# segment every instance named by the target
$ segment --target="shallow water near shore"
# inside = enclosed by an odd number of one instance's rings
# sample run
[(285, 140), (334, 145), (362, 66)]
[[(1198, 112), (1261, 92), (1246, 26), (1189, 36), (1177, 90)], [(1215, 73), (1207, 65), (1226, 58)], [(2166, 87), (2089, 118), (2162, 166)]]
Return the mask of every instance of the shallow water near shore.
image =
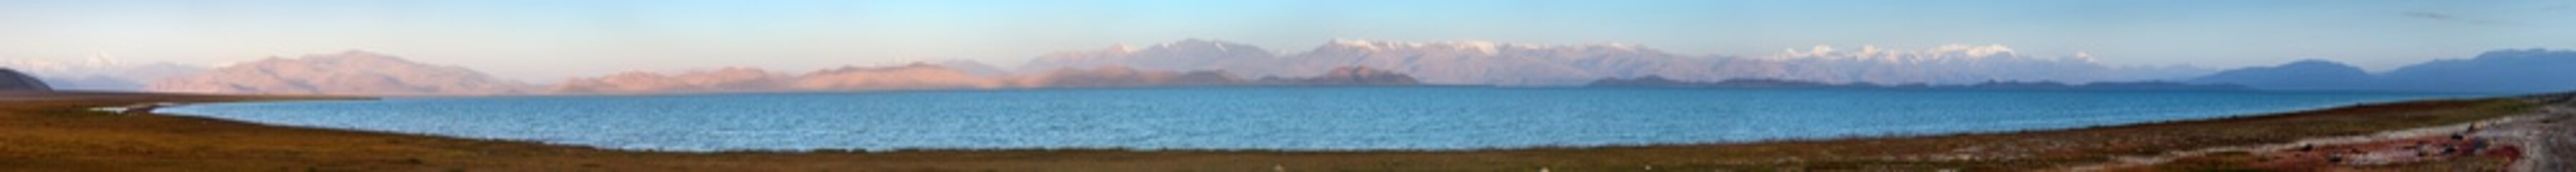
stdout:
[(1344, 150), (1431, 150), (1700, 143), (1909, 134), (2018, 131), (2223, 117), (2331, 107), (2361, 103), (2480, 96), (2471, 94), (2326, 92), (2186, 91), (1981, 91), (1959, 90), (1538, 88), (1392, 87), (1388, 88), (1191, 88), (732, 94), (647, 96), (562, 96), (426, 98), (389, 98), (381, 100), (201, 104), (167, 109), (161, 112), (287, 125), (532, 141), (623, 149), (691, 151), (847, 149), (1023, 149), (1046, 148)]

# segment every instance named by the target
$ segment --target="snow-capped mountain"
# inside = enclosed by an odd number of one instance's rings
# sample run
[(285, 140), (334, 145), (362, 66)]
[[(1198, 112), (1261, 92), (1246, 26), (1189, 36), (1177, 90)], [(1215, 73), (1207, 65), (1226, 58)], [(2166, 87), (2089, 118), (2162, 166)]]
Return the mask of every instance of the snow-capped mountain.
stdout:
[(2209, 69), (2185, 66), (2147, 67), (2117, 67), (2103, 64), (2089, 54), (2081, 53), (2053, 58), (2034, 57), (2022, 54), (2002, 45), (1960, 45), (1954, 44), (1919, 50), (1893, 50), (1864, 45), (1856, 50), (1840, 50), (1827, 46), (1820, 46), (1804, 50), (1785, 50), (1765, 59), (1782, 61), (1787, 73), (1768, 77), (1773, 78), (1840, 83), (1849, 82), (1959, 84), (1995, 81), (2048, 81), (2081, 83), (2086, 82), (2156, 80), (2170, 80), (2207, 74)]
[(1237, 66), (1259, 65), (1254, 63), (1276, 60), (1277, 56), (1259, 47), (1244, 44), (1196, 39), (1189, 39), (1176, 42), (1145, 47), (1115, 46), (1101, 50), (1052, 53), (1040, 56), (1018, 68), (1015, 72), (1024, 74), (1053, 71), (1061, 69), (1085, 69), (1117, 66), (1154, 71), (1190, 71), (1226, 69)]
[(1680, 76), (1698, 76), (1708, 74), (1708, 62), (1701, 58), (1690, 58), (1629, 45), (1606, 44), (1571, 46), (1497, 43), (1476, 41), (1431, 42), (1419, 43), (1354, 40), (1336, 40), (1306, 52), (1280, 55), (1253, 46), (1227, 42), (1192, 39), (1168, 44), (1139, 48), (1121, 46), (1097, 51), (1057, 53), (1041, 56), (1021, 67), (1019, 71), (1045, 71), (1063, 68), (1088, 68), (1112, 66), (1123, 66), (1146, 70), (1192, 71), (1209, 70), (1231, 71), (1251, 77), (1269, 76), (1298, 77), (1321, 75), (1336, 67), (1363, 66), (1413, 75), (1426, 83), (1450, 84), (1539, 85), (1562, 86), (1573, 85), (1609, 76), (1661, 75)]
[(1291, 61), (1274, 63), (1294, 67), (1285, 69), (1281, 73), (1314, 73), (1328, 66), (1365, 66), (1381, 68), (1414, 75), (1427, 83), (1446, 84), (1483, 84), (1517, 86), (1570, 86), (1608, 77), (1629, 77), (1650, 75), (1693, 78), (1715, 78), (1732, 77), (1731, 73), (1714, 72), (1712, 57), (1690, 57), (1627, 44), (1550, 45), (1499, 43), (1476, 41), (1433, 42), (1427, 43), (1342, 40), (1293, 57)]

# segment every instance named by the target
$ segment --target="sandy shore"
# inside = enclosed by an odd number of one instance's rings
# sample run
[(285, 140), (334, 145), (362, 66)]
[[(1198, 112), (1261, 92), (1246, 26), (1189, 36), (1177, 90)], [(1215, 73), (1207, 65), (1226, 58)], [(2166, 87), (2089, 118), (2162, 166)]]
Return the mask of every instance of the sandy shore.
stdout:
[[(47, 94), (33, 93), (0, 93), (0, 169), (55, 171), (685, 171), (1263, 171), (1753, 171), (1807, 170), (1908, 171), (1957, 170), (1975, 171), (2068, 170), (2076, 168), (2117, 171), (2267, 169), (2381, 170), (2447, 165), (2482, 165), (2493, 159), (2479, 156), (2379, 164), (2319, 164), (2315, 166), (2265, 166), (2274, 161), (2245, 153), (2276, 150), (2208, 151), (2218, 148), (2289, 144), (2321, 138), (2360, 137), (2397, 131), (2509, 120), (2474, 134), (2522, 147), (2512, 166), (2527, 169), (2564, 169), (2570, 126), (2564, 124), (2566, 101), (2549, 102), (2521, 99), (2434, 100), (2349, 107), (2234, 118), (2026, 132), (1713, 144), (1453, 151), (1290, 152), (1246, 150), (1174, 150), (1152, 151), (1100, 150), (931, 150), (888, 152), (734, 152), (704, 153), (627, 151), (509, 141), (463, 139), (400, 134), (275, 126), (197, 117), (158, 115), (130, 115), (86, 110), (90, 108), (161, 102), (253, 101), (310, 98), (106, 93)], [(2123, 158), (2154, 157), (2194, 151), (2203, 152), (2149, 163), (2130, 162)], [(2343, 143), (2357, 145), (2422, 138), (2402, 137)], [(2133, 164), (2103, 169), (2105, 164)]]

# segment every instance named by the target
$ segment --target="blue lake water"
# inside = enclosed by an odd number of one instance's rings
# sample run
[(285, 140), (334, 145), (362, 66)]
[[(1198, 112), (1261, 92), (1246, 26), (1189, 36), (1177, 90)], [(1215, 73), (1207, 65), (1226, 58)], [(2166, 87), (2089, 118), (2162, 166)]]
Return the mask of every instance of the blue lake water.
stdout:
[(390, 98), (382, 100), (204, 104), (168, 109), (163, 112), (287, 125), (532, 141), (623, 149), (701, 151), (717, 150), (1083, 148), (1162, 149), (1280, 149), (1305, 150), (1462, 149), (1700, 143), (1904, 134), (1927, 134), (2073, 128), (2089, 126), (2222, 117), (2321, 108), (2362, 103), (2473, 96), (2458, 94), (2206, 91), (1995, 91), (1802, 89), (1452, 88), (1215, 88), (1093, 89), (637, 96), (569, 96), (433, 98)]

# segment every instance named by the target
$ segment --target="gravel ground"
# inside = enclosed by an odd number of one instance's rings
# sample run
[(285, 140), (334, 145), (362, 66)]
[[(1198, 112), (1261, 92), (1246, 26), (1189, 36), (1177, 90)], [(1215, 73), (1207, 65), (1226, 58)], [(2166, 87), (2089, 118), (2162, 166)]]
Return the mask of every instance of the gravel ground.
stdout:
[(2474, 134), (2482, 136), (2492, 136), (2513, 141), (2525, 146), (2524, 160), (2516, 162), (2515, 169), (2519, 171), (2556, 171), (2568, 169), (2576, 169), (2576, 163), (2570, 163), (2568, 157), (2576, 157), (2576, 92), (2527, 97), (2528, 100), (2549, 104), (2542, 112), (2524, 116), (2527, 120), (2520, 120), (2510, 123), (2499, 124)]

